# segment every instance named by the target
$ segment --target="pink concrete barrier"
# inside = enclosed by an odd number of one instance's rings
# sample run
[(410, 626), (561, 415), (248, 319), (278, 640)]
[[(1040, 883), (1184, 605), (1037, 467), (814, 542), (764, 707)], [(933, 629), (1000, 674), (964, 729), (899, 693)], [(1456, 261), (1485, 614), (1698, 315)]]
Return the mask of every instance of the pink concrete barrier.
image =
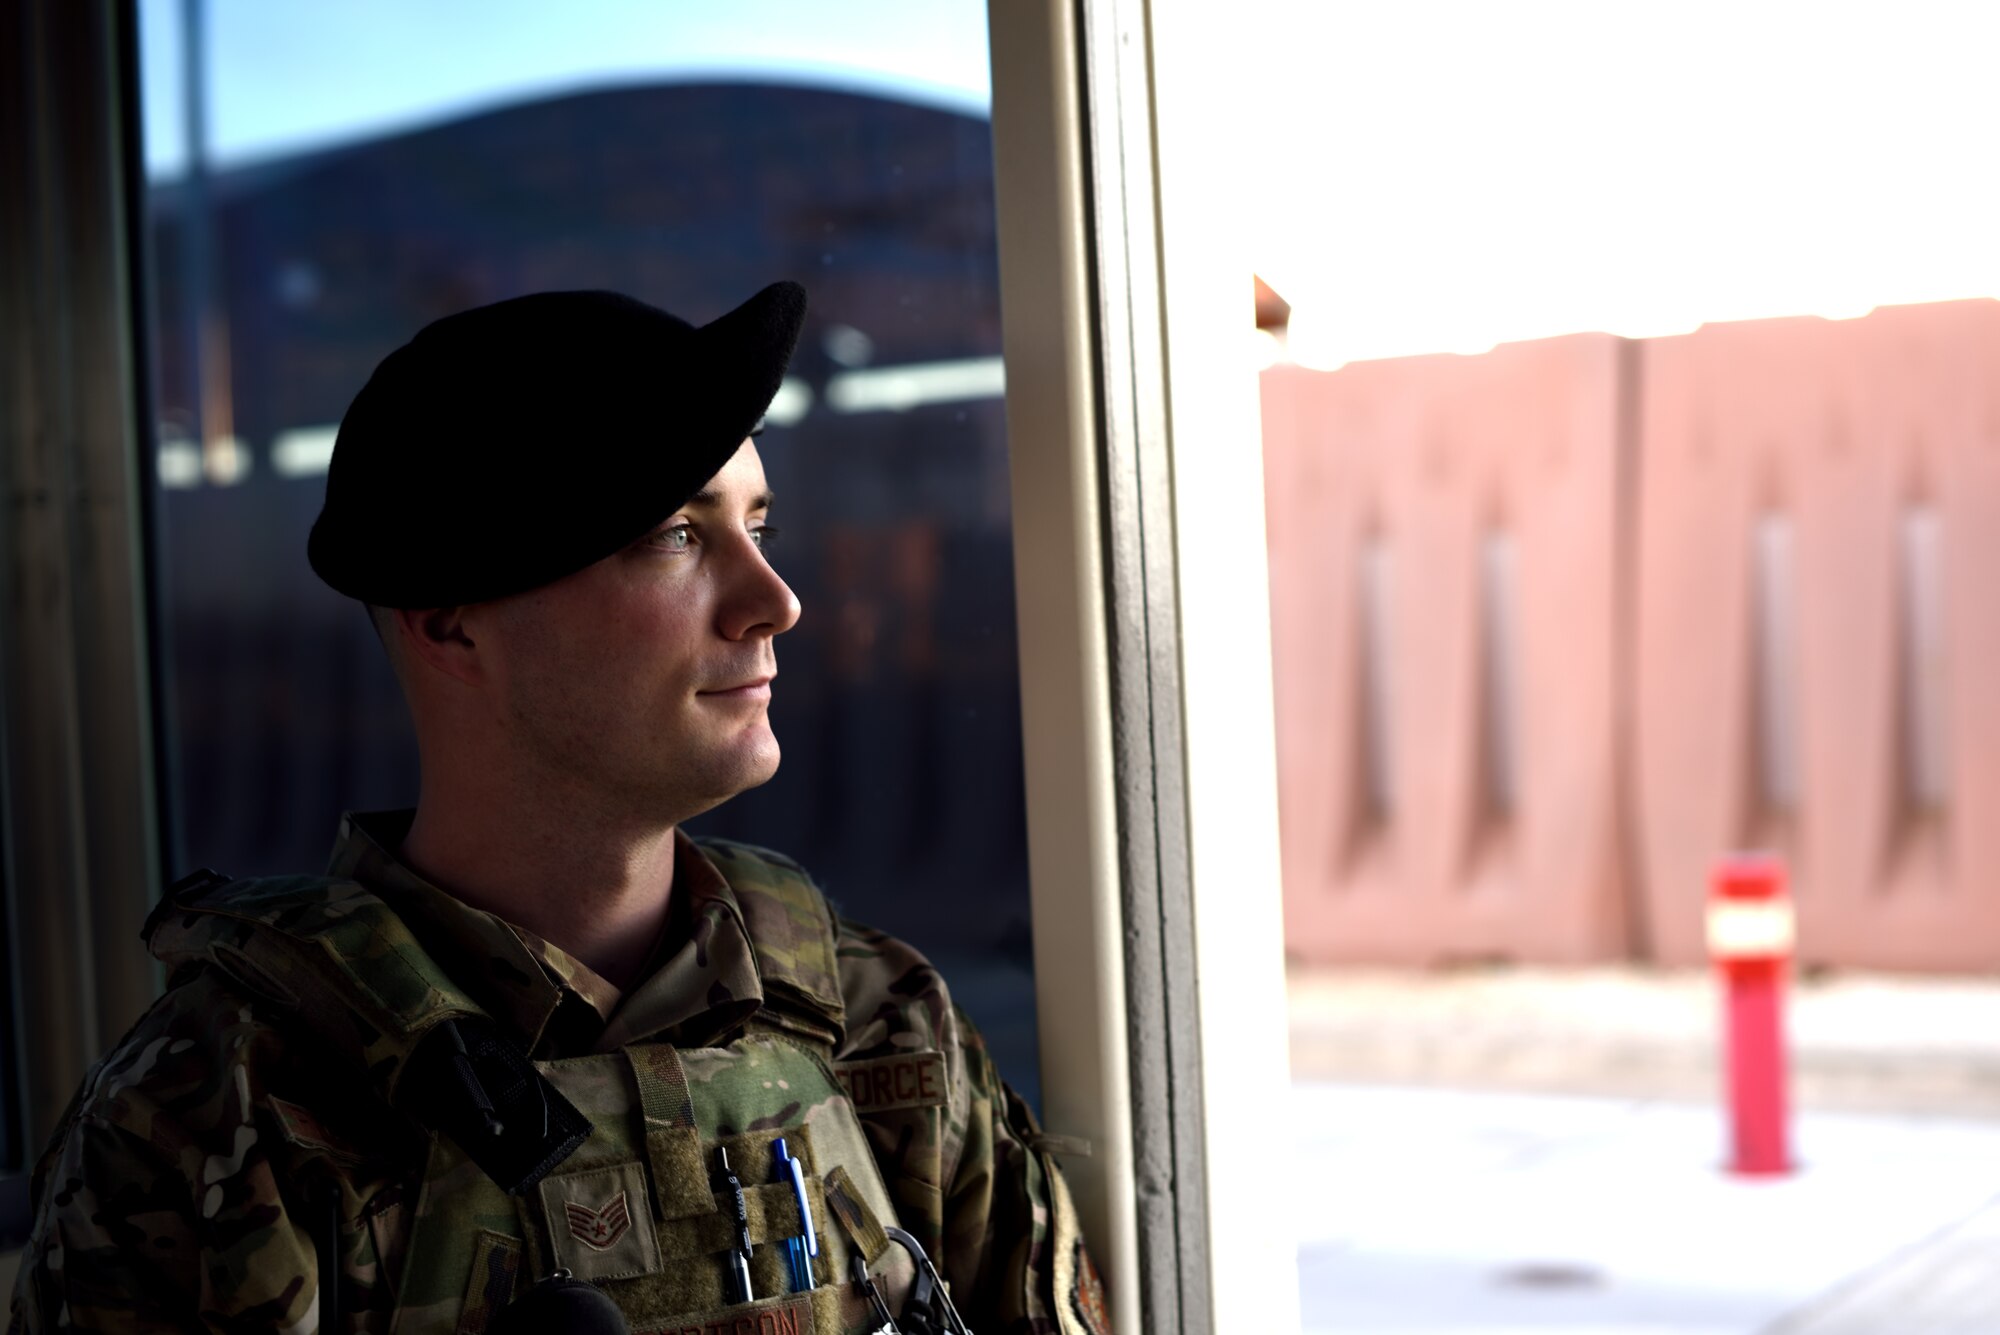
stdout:
[(1781, 320), (1716, 326), (1643, 345), (1635, 675), (1638, 848), (1643, 869), (1645, 946), (1667, 962), (1702, 959), (1702, 893), (1708, 866), (1720, 851), (1762, 847), (1781, 854), (1794, 873), (1800, 962), (1939, 970), (2000, 967), (2000, 302), (1977, 301), (1887, 309), (1855, 321)]
[(1503, 347), (1481, 357), (1429, 357), (1353, 365), (1328, 374), (1281, 366), (1263, 376), (1263, 408), (1287, 948), (1314, 961), (1424, 962), (1489, 957), (1582, 962), (1624, 955), (1628, 928), (1619, 846), (1618, 668), (1620, 368), (1630, 346), (1605, 336), (1585, 335)]

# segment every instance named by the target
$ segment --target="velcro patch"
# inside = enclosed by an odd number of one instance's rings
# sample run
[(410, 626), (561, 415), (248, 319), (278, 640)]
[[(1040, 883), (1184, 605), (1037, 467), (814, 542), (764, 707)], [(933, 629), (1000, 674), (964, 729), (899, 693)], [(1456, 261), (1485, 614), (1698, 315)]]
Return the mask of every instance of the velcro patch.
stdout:
[(266, 1095), (266, 1102), (284, 1138), (302, 1149), (323, 1151), (333, 1158), (348, 1163), (356, 1162), (362, 1157), (328, 1133), (315, 1115), (305, 1108), (277, 1097)]
[(1076, 1290), (1073, 1296), (1073, 1303), (1077, 1315), (1090, 1335), (1110, 1335), (1111, 1328), (1103, 1286), (1092, 1260), (1080, 1236), (1075, 1243)]
[(550, 1244), (559, 1264), (583, 1280), (603, 1280), (657, 1272), (661, 1267), (652, 1211), (648, 1206), (643, 1168), (635, 1161), (604, 1168), (551, 1176), (538, 1183)]
[(856, 1112), (865, 1114), (944, 1106), (948, 1099), (945, 1060), (942, 1053), (927, 1052), (919, 1054), (898, 1054), (866, 1060), (834, 1063), (834, 1067)]
[(520, 1241), (487, 1229), (481, 1229), (475, 1236), (472, 1263), (464, 1301), (455, 1335), (483, 1335), (497, 1314), (512, 1302), (521, 1259)]
[(725, 1309), (677, 1320), (672, 1324), (649, 1328), (634, 1335), (814, 1335), (815, 1327), (813, 1300), (804, 1294)]

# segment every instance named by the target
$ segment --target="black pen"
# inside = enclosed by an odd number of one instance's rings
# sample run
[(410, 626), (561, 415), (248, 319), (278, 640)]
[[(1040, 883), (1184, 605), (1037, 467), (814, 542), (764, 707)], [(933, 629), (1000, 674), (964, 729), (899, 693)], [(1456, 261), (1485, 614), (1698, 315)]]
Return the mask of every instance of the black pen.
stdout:
[(749, 1263), (752, 1247), (747, 1218), (747, 1205), (741, 1183), (731, 1170), (726, 1150), (718, 1148), (721, 1174), (733, 1201), (738, 1238), (730, 1253), (730, 1269), (736, 1291), (734, 1301), (741, 1303), (753, 1301), (754, 1295)]

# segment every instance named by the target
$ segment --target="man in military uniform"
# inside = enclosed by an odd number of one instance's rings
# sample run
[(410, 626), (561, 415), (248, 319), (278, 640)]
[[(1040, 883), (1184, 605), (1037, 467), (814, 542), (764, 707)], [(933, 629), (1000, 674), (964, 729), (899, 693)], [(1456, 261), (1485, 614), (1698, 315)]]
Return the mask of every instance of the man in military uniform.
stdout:
[(779, 283), (705, 327), (611, 293), (542, 293), (440, 319), (384, 360), (344, 416), (308, 555), (321, 579), (368, 605), (411, 705), (423, 768), (415, 812), (347, 815), (325, 877), (188, 878), (148, 920), (148, 945), (169, 967), (169, 990), (87, 1077), (34, 1176), (35, 1223), (9, 1330), (465, 1332), (563, 1328), (563, 1302), (595, 1304), (636, 1331), (854, 1333), (876, 1329), (1101, 1332), (1103, 1300), (1048, 1146), (932, 967), (908, 945), (835, 916), (796, 863), (750, 846), (690, 839), (678, 825), (774, 774), (780, 753), (767, 719), (778, 637), (801, 609), (765, 556), (771, 499), (750, 433), (777, 390), (804, 316), (803, 290)]

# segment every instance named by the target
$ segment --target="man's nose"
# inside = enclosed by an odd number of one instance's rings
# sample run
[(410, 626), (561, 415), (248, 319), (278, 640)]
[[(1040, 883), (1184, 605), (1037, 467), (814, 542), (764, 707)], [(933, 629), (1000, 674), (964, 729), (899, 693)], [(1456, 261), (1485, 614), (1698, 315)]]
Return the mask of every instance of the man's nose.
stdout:
[(791, 629), (801, 615), (801, 604), (789, 586), (769, 563), (761, 549), (745, 534), (740, 536), (740, 545), (731, 548), (735, 568), (730, 593), (722, 609), (722, 634), (733, 640), (760, 633), (775, 635)]

